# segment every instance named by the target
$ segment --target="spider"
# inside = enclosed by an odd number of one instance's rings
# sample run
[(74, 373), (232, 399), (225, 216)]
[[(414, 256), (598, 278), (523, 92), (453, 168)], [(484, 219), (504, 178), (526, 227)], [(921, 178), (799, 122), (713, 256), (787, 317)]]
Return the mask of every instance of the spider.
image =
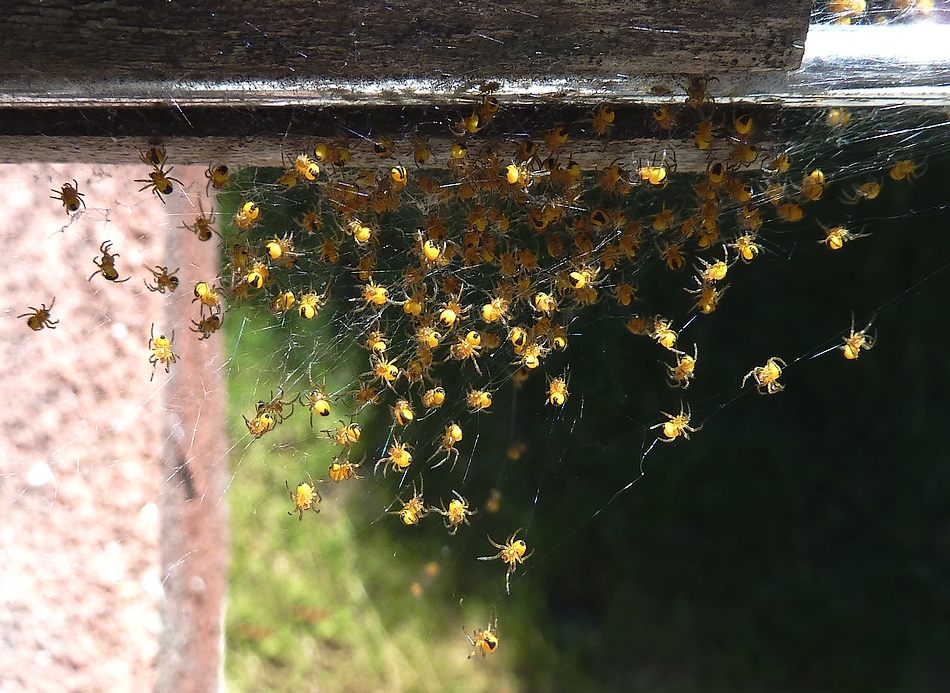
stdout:
[[(276, 398), (272, 390), (270, 394), (271, 399), (267, 402), (261, 401), (257, 403), (257, 416), (266, 413), (272, 416), (277, 423), (281, 423), (292, 415), (296, 400), (282, 401), (283, 393), (282, 388), (279, 388)], [(284, 416), (284, 408), (290, 405), (290, 412)]]
[(802, 208), (797, 204), (793, 202), (787, 202), (777, 205), (776, 212), (780, 220), (790, 223), (793, 223), (801, 220), (804, 216)]
[(361, 428), (357, 423), (353, 422), (346, 424), (340, 420), (340, 426), (335, 429), (322, 431), (339, 446), (347, 447), (359, 441), (361, 434)]
[(422, 482), (420, 478), (420, 487), (418, 493), (413, 482), (413, 497), (407, 502), (402, 501), (402, 508), (396, 511), (389, 511), (389, 514), (399, 515), (400, 518), (405, 525), (415, 525), (429, 513), (429, 508), (425, 507), (423, 496)]
[(881, 185), (877, 180), (872, 180), (856, 186), (852, 194), (843, 193), (841, 199), (844, 204), (855, 205), (862, 200), (872, 200), (878, 197), (881, 189)]
[(758, 156), (758, 151), (755, 145), (745, 142), (737, 142), (730, 154), (730, 160), (738, 166), (748, 166), (752, 164)]
[(390, 169), (390, 180), (395, 190), (400, 190), (405, 187), (408, 181), (408, 172), (404, 166), (398, 165)]
[(460, 300), (461, 296), (460, 294), (445, 304), (440, 312), (438, 321), (448, 328), (453, 327), (457, 321), (462, 320), (467, 318), (468, 308), (461, 305)]
[(260, 213), (260, 207), (253, 202), (247, 200), (241, 207), (235, 216), (235, 224), (240, 231), (245, 231), (258, 220)]
[(557, 301), (551, 294), (544, 292), (537, 292), (534, 297), (532, 304), (535, 310), (549, 317), (557, 310)]
[(182, 221), (182, 226), (189, 230), (197, 236), (199, 241), (210, 241), (212, 236), (218, 233), (212, 226), (214, 222), (214, 207), (211, 208), (211, 213), (206, 215), (201, 207), (201, 202), (199, 199), (197, 208), (201, 210), (201, 214), (197, 215), (193, 224), (188, 224)]
[(655, 160), (648, 166), (638, 166), (638, 176), (641, 182), (649, 183), (653, 188), (665, 188), (669, 183), (669, 176), (676, 171), (676, 159), (675, 152), (672, 153), (669, 163), (667, 161), (666, 152), (664, 151), (661, 161), (658, 165)]
[(301, 296), (297, 308), (298, 313), (300, 317), (309, 320), (314, 318), (325, 304), (327, 300), (329, 289), (329, 285), (326, 290), (319, 295), (312, 291)]
[(690, 427), (689, 424), (691, 414), (688, 406), (684, 406), (681, 401), (681, 408), (679, 414), (673, 415), (666, 412), (661, 412), (668, 420), (654, 425), (650, 427), (651, 429), (662, 428), (663, 437), (656, 439), (662, 442), (673, 442), (677, 437), (681, 436), (685, 439), (689, 439), (689, 434), (700, 430), (703, 426), (695, 427)]
[(412, 456), (409, 445), (395, 440), (390, 444), (386, 456), (382, 457), (377, 463), (374, 469), (374, 474), (382, 464), (383, 468), (383, 474), (386, 475), (390, 467), (395, 471), (401, 473), (405, 472), (408, 468), (412, 461)]
[(253, 420), (248, 420), (246, 416), (242, 417), (249, 432), (257, 439), (264, 435), (267, 432), (273, 430), (276, 424), (273, 416), (266, 412), (256, 416)]
[(712, 100), (708, 90), (709, 81), (718, 81), (717, 77), (709, 78), (698, 76), (692, 76), (686, 88), (687, 97), (685, 103), (691, 108), (695, 110), (699, 109), (702, 105)]
[(676, 270), (682, 268), (685, 262), (681, 252), (681, 244), (671, 243), (666, 245), (666, 247), (661, 250), (661, 255), (665, 260), (667, 267), (671, 270)]
[(348, 479), (362, 479), (364, 477), (357, 474), (355, 470), (360, 467), (365, 459), (365, 454), (359, 463), (353, 464), (348, 461), (340, 463), (338, 456), (334, 458), (328, 469), (328, 475), (333, 482), (341, 482)]
[(207, 307), (213, 312), (216, 307), (220, 312), (220, 298), (217, 287), (203, 281), (196, 283), (194, 291), (194, 298), (192, 302), (200, 300), (202, 313), (204, 312), (204, 308)]
[(668, 382), (671, 387), (687, 389), (694, 375), (694, 371), (698, 355), (698, 348), (694, 343), (694, 354), (691, 356), (685, 352), (673, 350), (676, 355), (676, 361), (674, 365), (667, 365), (668, 377)]
[(787, 365), (782, 359), (775, 357), (770, 357), (763, 366), (754, 368), (743, 377), (741, 388), (745, 386), (747, 380), (751, 377), (755, 380), (757, 390), (759, 394), (774, 394), (784, 389), (784, 386), (778, 382), (778, 378), (781, 376), (782, 370)]
[(378, 404), (381, 396), (379, 389), (369, 384), (363, 382), (361, 378), (358, 378), (358, 385), (357, 389), (347, 394), (354, 394), (355, 405), (357, 413), (361, 411), (367, 406)]
[(427, 137), (419, 136), (412, 140), (413, 154), (413, 159), (417, 166), (421, 167), (427, 163), (430, 157), (429, 141)]
[(291, 499), (295, 506), (293, 510), (288, 511), (288, 515), (298, 514), (298, 519), (302, 521), (304, 512), (312, 509), (315, 513), (319, 513), (319, 509), (315, 506), (323, 499), (317, 490), (312, 477), (308, 474), (309, 482), (302, 482), (297, 485), (294, 491), (290, 490), (288, 482), (285, 479), (285, 486)]
[(615, 112), (606, 105), (602, 105), (597, 111), (592, 123), (594, 132), (598, 135), (607, 135), (613, 126), (615, 118)]
[(825, 184), (825, 176), (821, 169), (815, 169), (804, 176), (801, 188), (801, 195), (808, 200), (815, 201), (819, 200), (823, 195)]
[(660, 345), (670, 350), (674, 348), (678, 335), (671, 327), (672, 321), (658, 316), (654, 320), (653, 327), (649, 334)]
[(579, 291), (589, 286), (594, 284), (599, 274), (600, 269), (597, 265), (589, 267), (582, 267), (570, 272), (568, 276), (568, 282), (572, 289)]
[(308, 393), (301, 393), (298, 399), (299, 402), (307, 405), (310, 410), (310, 425), (313, 426), (313, 414), (315, 413), (322, 417), (328, 417), (331, 413), (331, 403), (325, 388), (325, 380), (323, 386), (316, 386), (313, 382), (311, 377), (310, 384), (313, 389)]
[(117, 283), (128, 281), (131, 277), (127, 277), (124, 279), (118, 279), (119, 274), (115, 267), (115, 258), (119, 257), (118, 253), (113, 254), (109, 252), (112, 244), (107, 240), (102, 243), (99, 248), (102, 255), (101, 260), (97, 258), (92, 259), (94, 263), (99, 269), (90, 276), (87, 281), (90, 281), (95, 276), (100, 273), (106, 280)]
[(476, 371), (481, 375), (481, 370), (476, 359), (480, 355), (481, 347), (481, 336), (477, 331), (471, 330), (463, 339), (460, 335), (450, 349), (450, 357), (455, 360), (470, 360), (474, 366)]
[(383, 306), (387, 304), (389, 300), (388, 296), (389, 292), (387, 288), (377, 285), (371, 279), (363, 288), (362, 294), (365, 308), (371, 305), (378, 306)]
[(166, 159), (166, 149), (163, 147), (153, 147), (147, 150), (139, 152), (139, 158), (144, 163), (151, 166), (161, 166)]
[(83, 199), (84, 194), (78, 191), (78, 182), (74, 179), (73, 184), (64, 183), (58, 192), (55, 188), (50, 190), (58, 195), (50, 197), (61, 201), (68, 214), (78, 211), (80, 204), (85, 208), (85, 203)]
[(699, 274), (699, 278), (704, 282), (711, 282), (724, 280), (730, 267), (728, 252), (727, 246), (723, 245), (724, 255), (724, 259), (713, 263), (709, 262), (703, 258), (697, 256), (697, 260), (702, 264), (702, 269), (694, 265), (693, 267)]
[[(456, 423), (452, 421), (446, 428), (440, 442), (440, 448), (430, 458), (430, 460), (440, 454), (440, 452), (445, 452), (444, 458), (432, 467), (436, 468), (452, 459), (457, 461), (459, 453), (455, 445), (462, 440), (463, 432), (460, 426)], [(454, 461), (452, 467), (454, 470)]]
[(373, 356), (371, 359), (371, 372), (363, 375), (372, 375), (379, 379), (381, 382), (393, 390), (393, 384), (398, 378), (401, 372), (399, 368), (390, 360), (380, 357)]
[(564, 405), (569, 394), (567, 380), (565, 376), (559, 376), (554, 378), (548, 377), (548, 394), (545, 402), (553, 406), (559, 407)]
[(393, 140), (388, 137), (381, 137), (373, 142), (374, 153), (381, 158), (387, 158), (393, 154), (395, 147)]
[(871, 327), (871, 321), (861, 330), (857, 332), (854, 331), (854, 318), (852, 314), (850, 332), (849, 336), (842, 338), (844, 343), (838, 347), (842, 352), (845, 358), (849, 360), (854, 360), (858, 358), (862, 349), (868, 350), (872, 348), (877, 338), (867, 334), (867, 330)]
[(164, 335), (160, 335), (157, 339), (154, 335), (154, 323), (152, 323), (148, 346), (152, 353), (149, 358), (149, 362), (153, 365), (152, 375), (149, 381), (153, 380), (156, 368), (159, 363), (164, 364), (167, 374), (170, 369), (170, 365), (176, 362), (178, 357), (174, 352), (172, 348), (174, 337), (174, 332), (173, 330), (171, 340)]
[(408, 400), (400, 397), (391, 409), (392, 416), (396, 424), (404, 427), (414, 420), (415, 416), (414, 412)]
[(295, 252), (293, 240), (291, 234), (287, 233), (282, 237), (275, 237), (265, 244), (265, 250), (271, 260), (278, 263), (287, 268), (292, 268), (299, 254)]
[(444, 525), (450, 536), (454, 536), (462, 523), (469, 525), (468, 516), (476, 514), (477, 510), (470, 510), (468, 501), (454, 490), (452, 492), (456, 499), (451, 500), (447, 510), (443, 504), (440, 508), (434, 506), (430, 508), (431, 511), (436, 512), (444, 516)]
[(701, 121), (697, 127), (697, 131), (694, 137), (694, 144), (701, 150), (705, 150), (709, 148), (715, 139), (714, 127), (711, 119), (708, 118)]
[(750, 231), (736, 238), (735, 242), (728, 245), (729, 248), (734, 248), (737, 252), (740, 259), (744, 262), (751, 262), (762, 249), (755, 241), (755, 234)]
[(893, 164), (889, 170), (889, 175), (893, 180), (898, 181), (905, 180), (912, 181), (924, 174), (927, 166), (918, 168), (912, 160), (898, 160)]
[(55, 325), (58, 324), (59, 320), (51, 320), (51, 311), (55, 302), (55, 296), (48, 307), (43, 303), (39, 309), (30, 306), (30, 312), (16, 316), (19, 318), (27, 317), (27, 325), (31, 330), (38, 331), (46, 327), (50, 329), (55, 329)]
[(827, 229), (822, 227), (827, 237), (818, 241), (833, 250), (837, 250), (841, 248), (845, 242), (855, 239), (865, 237), (870, 234), (854, 233), (850, 232), (845, 226), (839, 225)]
[(429, 410), (433, 410), (438, 408), (444, 403), (446, 394), (444, 389), (440, 386), (436, 386), (424, 392), (421, 399), (424, 406)]
[(149, 179), (135, 179), (135, 182), (142, 182), (147, 184), (139, 189), (140, 192), (150, 188), (153, 193), (164, 203), (163, 195), (168, 195), (172, 193), (174, 189), (172, 181), (182, 185), (184, 184), (178, 179), (167, 175), (174, 169), (171, 167), (166, 171), (163, 167), (163, 163), (158, 164), (153, 164), (153, 169), (149, 175)]
[(712, 281), (700, 280), (699, 276), (694, 276), (693, 278), (697, 286), (696, 289), (684, 288), (689, 293), (699, 296), (692, 309), (697, 309), (706, 314), (714, 312), (726, 288), (717, 289)]
[(228, 166), (222, 164), (217, 166), (209, 163), (209, 166), (205, 173), (208, 183), (206, 187), (206, 193), (209, 186), (217, 190), (223, 189), (228, 185), (231, 175)]
[(669, 105), (664, 104), (653, 112), (653, 117), (661, 129), (666, 130), (671, 130), (676, 124), (676, 118), (674, 113)]
[(288, 289), (280, 293), (271, 300), (269, 306), (271, 311), (277, 315), (282, 315), (292, 308), (296, 302), (296, 298), (293, 291)]
[(156, 266), (156, 270), (150, 270), (155, 280), (155, 285), (150, 285), (145, 279), (143, 281), (148, 290), (152, 292), (159, 292), (164, 294), (166, 290), (173, 293), (178, 286), (179, 280), (176, 275), (179, 270), (179, 268), (169, 273), (167, 266)]
[(466, 400), (470, 411), (474, 413), (478, 411), (486, 411), (492, 405), (492, 396), (491, 392), (480, 390), (469, 390), (466, 396)]
[(473, 631), (473, 636), (466, 636), (473, 647), (473, 652), (467, 657), (470, 659), (477, 654), (480, 653), (484, 656), (495, 652), (499, 644), (499, 636), (497, 628), (497, 616), (490, 620), (486, 629)]
[(499, 544), (495, 542), (488, 535), (488, 540), (494, 547), (499, 549), (499, 552), (492, 556), (478, 557), (478, 560), (488, 560), (501, 559), (507, 565), (506, 582), (506, 593), (510, 595), (510, 585), (509, 587), (510, 576), (516, 569), (518, 565), (522, 563), (533, 554), (533, 550), (527, 553), (527, 547), (524, 541), (516, 538), (521, 529), (521, 527), (506, 539), (505, 544)]
[(269, 269), (263, 262), (257, 261), (252, 264), (250, 269), (244, 278), (246, 284), (256, 289), (261, 289), (267, 283), (269, 276)]
[(295, 175), (303, 180), (310, 181), (314, 181), (320, 172), (320, 166), (315, 162), (311, 161), (308, 155), (304, 154), (300, 154), (294, 159), (293, 170)]
[(199, 341), (207, 339), (222, 326), (222, 317), (218, 314), (213, 314), (199, 321), (191, 320), (192, 326), (191, 331), (200, 333)]

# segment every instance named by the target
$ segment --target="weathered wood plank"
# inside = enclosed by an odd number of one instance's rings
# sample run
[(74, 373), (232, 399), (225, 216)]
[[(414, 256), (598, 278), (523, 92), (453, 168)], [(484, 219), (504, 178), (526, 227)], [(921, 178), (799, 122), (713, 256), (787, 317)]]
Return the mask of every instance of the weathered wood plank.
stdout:
[(702, 0), (525, 0), (515, 3), (447, 3), (436, 0), (399, 0), (383, 3), (372, 0), (285, 0), (279, 3), (239, 0), (209, 5), (174, 2), (74, 2), (70, 0), (15, 0), (5, 3), (0, 45), (0, 75), (23, 86), (70, 81), (212, 81), (271, 79), (392, 80), (431, 78), (490, 80), (499, 75), (515, 80), (557, 75), (572, 80), (615, 79), (619, 75), (702, 74), (795, 69), (800, 63), (812, 0), (733, 0), (727, 4)]

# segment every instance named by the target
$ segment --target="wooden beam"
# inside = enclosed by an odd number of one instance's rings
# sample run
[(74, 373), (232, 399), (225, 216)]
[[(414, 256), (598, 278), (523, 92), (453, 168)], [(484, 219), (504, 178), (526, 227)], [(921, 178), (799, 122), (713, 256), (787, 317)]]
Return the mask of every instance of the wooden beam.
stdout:
[(812, 0), (734, 0), (725, 4), (703, 0), (521, 0), (516, 3), (446, 3), (439, 0), (395, 0), (384, 3), (367, 0), (287, 0), (265, 3), (254, 0), (233, 0), (210, 7), (202, 3), (165, 2), (77, 3), (70, 0), (14, 0), (5, 3), (0, 45), (0, 77), (21, 89), (73, 83), (80, 92), (83, 84), (100, 82), (173, 84), (181, 80), (211, 83), (263, 80), (318, 80), (346, 82), (425, 79), (479, 83), (496, 79), (531, 80), (539, 76), (564, 78), (568, 81), (613, 80), (624, 75), (703, 74), (795, 69), (800, 63)]

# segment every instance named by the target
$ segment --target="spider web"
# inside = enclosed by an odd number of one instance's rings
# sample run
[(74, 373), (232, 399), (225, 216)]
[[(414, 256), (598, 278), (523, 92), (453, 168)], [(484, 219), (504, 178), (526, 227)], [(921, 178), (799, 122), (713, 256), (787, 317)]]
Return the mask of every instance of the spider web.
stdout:
[[(266, 286), (241, 301), (232, 294), (239, 275), (199, 276), (221, 288), (224, 326), (208, 342), (223, 341), (225, 358), (197, 354), (228, 380), (230, 447), (215, 463), (225, 472), (234, 533), (225, 671), (234, 688), (306, 689), (622, 690), (634, 683), (658, 689), (773, 685), (925, 686), (943, 676), (939, 616), (946, 613), (946, 474), (937, 442), (946, 372), (938, 355), (947, 330), (940, 317), (946, 273), (947, 115), (941, 110), (854, 109), (847, 125), (830, 125), (828, 110), (786, 112), (756, 121), (757, 164), (733, 172), (755, 190), (750, 204), (764, 210), (757, 255), (746, 264), (731, 247), (723, 300), (709, 316), (695, 311), (692, 278), (699, 257), (713, 263), (740, 234), (736, 201), (723, 201), (719, 239), (702, 252), (680, 227), (697, 209), (694, 188), (706, 174), (676, 170), (662, 190), (636, 183), (637, 167), (671, 160), (708, 112), (728, 159), (738, 107), (723, 101), (697, 114), (670, 96), (679, 123), (668, 137), (653, 124), (652, 109), (619, 109), (615, 133), (626, 127), (649, 128), (660, 145), (605, 158), (583, 176), (585, 194), (542, 234), (530, 228), (526, 210), (542, 207), (556, 186), (538, 162), (525, 162), (533, 177), (524, 206), (506, 188), (458, 201), (464, 179), (437, 166), (415, 167), (410, 142), (421, 134), (446, 135), (483, 102), (387, 130), (349, 120), (324, 138), (369, 156), (380, 137), (393, 137), (396, 152), (371, 169), (377, 181), (402, 164), (410, 175), (396, 212), (356, 214), (378, 233), (372, 281), (389, 289), (389, 304), (366, 307), (356, 266), (364, 256), (327, 194), (333, 183), (356, 182), (360, 167), (335, 168), (322, 161), (318, 180), (285, 188), (276, 169), (239, 170), (215, 204), (225, 269), (237, 242), (272, 270)], [(53, 243), (67, 243), (76, 286), (56, 288), (58, 332), (87, 347), (72, 362), (101, 368), (130, 343), (138, 354), (165, 300), (136, 286), (160, 260), (144, 248), (156, 228), (172, 242), (187, 235), (205, 186), (200, 171), (181, 174), (184, 212), (169, 214), (148, 192), (108, 196), (97, 184), (145, 177), (145, 165), (90, 171), (80, 180), (90, 206), (28, 247), (29, 284), (39, 286), (51, 278), (41, 269)], [(392, 390), (380, 383), (381, 405), (357, 411), (352, 391), (373, 380), (366, 340), (374, 330), (388, 335), (387, 356), (404, 369), (416, 354), (415, 325), (401, 305), (412, 293), (403, 271), (419, 261), (415, 230), (439, 216), (456, 257), (426, 279), (430, 311), (452, 299), (445, 282), (456, 283), (469, 316), (445, 335), (424, 388), (401, 377)], [(142, 530), (154, 552), (158, 533), (147, 499), (160, 491), (122, 475), (135, 425), (164, 407), (165, 376), (159, 368), (150, 400), (105, 414), (111, 427), (87, 424), (57, 433), (54, 458), (93, 449), (94, 487), (135, 486)], [(560, 125), (573, 136), (588, 134), (596, 108), (516, 110), (502, 106), (493, 123), (466, 139), (473, 160), (496, 148), (503, 173), (529, 137), (547, 157), (543, 136)], [(643, 226), (638, 253), (596, 274), (597, 303), (584, 307), (558, 277), (601, 262), (606, 248), (620, 243), (620, 227), (595, 234), (592, 254), (572, 260), (573, 223), (599, 209), (618, 210)], [(539, 290), (555, 294), (569, 347), (550, 351), (521, 385), (509, 329), (539, 320), (529, 300)], [(497, 257), (528, 248), (540, 259), (504, 326), (480, 320), (481, 309), (502, 284)], [(689, 388), (670, 389), (666, 372), (676, 356), (646, 335), (631, 334), (626, 321), (660, 315), (673, 321), (680, 351), (699, 356)], [(245, 427), (263, 401), (292, 399), (324, 386), (334, 411), (312, 423), (305, 405), (256, 440)], [(434, 507), (461, 493), (477, 513), (451, 537), (434, 511), (413, 527), (394, 515), (416, 487)], [(91, 256), (107, 237), (121, 254), (119, 269), (133, 272), (137, 304), (112, 304), (122, 287), (85, 282)], [(767, 187), (778, 182), (798, 202), (803, 178), (818, 168), (826, 176), (821, 200), (804, 202), (801, 222), (783, 224), (768, 201)], [(505, 233), (491, 217), (482, 238), (497, 236), (496, 260), (464, 267), (465, 236), (476, 204), (511, 220)], [(509, 596), (501, 561), (477, 561), (519, 528), (532, 554), (511, 576)], [(329, 294), (314, 320), (272, 310), (269, 303), (284, 290)], [(783, 392), (759, 397), (741, 378), (772, 356), (784, 359)], [(472, 362), (451, 359), (450, 346), (470, 329), (498, 333), (500, 345)], [(498, 615), (500, 651), (471, 663), (464, 635), (491, 623)], [(320, 513), (294, 518), (287, 490), (311, 477), (318, 481)], [(397, 440), (412, 445), (413, 461), (405, 475), (373, 469)], [(290, 268), (264, 259), (265, 242), (290, 234), (301, 257)], [(848, 363), (838, 349), (852, 325), (877, 337), (873, 348)], [(664, 445), (658, 425), (687, 405), (695, 432)], [(439, 466), (441, 435), (451, 421), (463, 427), (458, 459)], [(634, 179), (629, 195), (605, 192), (602, 173), (616, 162)], [(335, 457), (357, 463), (361, 479), (327, 483), (327, 467)], [(75, 558), (62, 580), (114, 566), (102, 556)], [(231, 219), (247, 200), (261, 207), (261, 221), (240, 234)], [(348, 453), (325, 432), (355, 420), (361, 438)], [(562, 408), (545, 403), (549, 377), (565, 376), (571, 394)], [(55, 167), (32, 167), (42, 194), (72, 175)], [(400, 395), (412, 401), (417, 420), (397, 427), (388, 409)], [(447, 390), (446, 404), (426, 416), (420, 394), (438, 383)], [(836, 224), (862, 236), (833, 251), (821, 241)], [(39, 378), (29, 388), (43, 411), (54, 411), (55, 390)], [(489, 411), (471, 413), (464, 396), (474, 387), (493, 393)], [(913, 160), (921, 177), (897, 182), (887, 173), (898, 160)], [(315, 249), (329, 237), (341, 241), (338, 263), (320, 262)], [(785, 151), (793, 162), (787, 174), (769, 174), (758, 167)], [(156, 450), (193, 430), (165, 431), (141, 444)], [(625, 307), (613, 295), (621, 281), (636, 285), (638, 300)], [(848, 205), (861, 184), (881, 182), (880, 196)], [(652, 218), (668, 208), (676, 214), (673, 228), (655, 233)], [(323, 227), (310, 235), (296, 222), (313, 209)], [(684, 268), (669, 269), (668, 245), (682, 243)], [(157, 320), (181, 345), (199, 335)], [(66, 318), (91, 313), (92, 329), (73, 331)], [(551, 258), (546, 241), (557, 232), (569, 250)], [(25, 430), (27, 411), (10, 412), (8, 431)], [(7, 310), (9, 330), (22, 332), (20, 304)], [(419, 188), (422, 176), (438, 181), (447, 200)], [(182, 283), (174, 300), (190, 302), (195, 277)], [(134, 223), (121, 215), (132, 209), (157, 216)], [(28, 491), (18, 491), (7, 503), (33, 503)], [(7, 363), (31, 370), (8, 346)], [(168, 575), (147, 574), (153, 593)], [(112, 544), (141, 541), (138, 528)], [(936, 614), (911, 632), (909, 623), (923, 614)], [(185, 475), (168, 477), (172, 485), (188, 486)]]

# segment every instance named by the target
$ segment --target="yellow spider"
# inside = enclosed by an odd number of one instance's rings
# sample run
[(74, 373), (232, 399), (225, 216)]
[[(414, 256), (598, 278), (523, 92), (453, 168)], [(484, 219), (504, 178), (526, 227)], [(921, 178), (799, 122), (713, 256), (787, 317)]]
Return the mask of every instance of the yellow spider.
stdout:
[(223, 164), (216, 166), (209, 163), (209, 168), (205, 171), (205, 175), (208, 180), (206, 191), (209, 186), (217, 190), (223, 189), (228, 185), (231, 175), (228, 166)]
[(850, 360), (854, 360), (858, 358), (862, 349), (867, 350), (871, 349), (876, 341), (875, 337), (867, 334), (867, 330), (872, 326), (870, 321), (863, 329), (857, 332), (854, 331), (854, 319), (852, 315), (850, 334), (846, 337), (842, 338), (844, 343), (839, 347), (846, 359)]
[(565, 376), (559, 376), (554, 378), (548, 377), (548, 394), (545, 402), (553, 406), (559, 407), (564, 405), (569, 394), (567, 380)]
[(698, 348), (694, 343), (694, 354), (691, 356), (684, 352), (673, 350), (676, 355), (676, 361), (674, 365), (667, 365), (668, 377), (668, 382), (671, 387), (687, 389), (694, 375), (694, 371), (698, 355)]
[(516, 570), (518, 565), (522, 563), (533, 554), (533, 550), (528, 553), (526, 543), (522, 540), (516, 538), (521, 529), (521, 527), (506, 539), (505, 544), (499, 544), (495, 542), (488, 535), (488, 540), (494, 547), (499, 549), (499, 552), (492, 556), (479, 557), (478, 560), (490, 560), (501, 559), (507, 565), (506, 582), (506, 593), (510, 594), (510, 585), (509, 587), (510, 575)]
[(662, 428), (663, 437), (656, 439), (662, 442), (673, 442), (676, 438), (681, 436), (685, 439), (690, 439), (688, 434), (701, 430), (702, 426), (696, 427), (690, 427), (689, 424), (691, 413), (688, 406), (684, 406), (681, 401), (681, 408), (679, 414), (673, 415), (666, 412), (661, 412), (668, 420), (654, 425), (650, 427), (651, 429)]
[(337, 445), (347, 447), (359, 441), (361, 434), (361, 428), (357, 423), (353, 422), (347, 424), (340, 420), (340, 425), (338, 428), (324, 431)]
[(492, 393), (482, 390), (469, 390), (466, 396), (466, 401), (471, 412), (484, 411), (490, 408), (492, 401)]
[(324, 386), (316, 386), (311, 379), (310, 383), (313, 389), (308, 393), (301, 393), (298, 399), (299, 402), (307, 405), (310, 410), (310, 425), (313, 426), (313, 413), (325, 418), (331, 414), (331, 403)]
[(258, 415), (253, 420), (248, 420), (246, 416), (242, 417), (249, 432), (257, 439), (275, 428), (276, 422), (271, 414), (265, 412)]
[(176, 362), (178, 357), (174, 352), (172, 346), (174, 338), (174, 332), (172, 332), (172, 336), (169, 340), (165, 335), (160, 335), (157, 339), (154, 335), (154, 322), (151, 329), (148, 346), (152, 353), (149, 358), (149, 362), (153, 365), (152, 375), (149, 381), (153, 380), (156, 368), (159, 363), (164, 364), (167, 374), (170, 369), (170, 365)]
[(318, 315), (319, 311), (326, 303), (329, 291), (329, 285), (322, 294), (317, 294), (311, 291), (301, 296), (297, 307), (297, 311), (300, 317), (308, 320), (312, 319)]
[(305, 510), (312, 510), (316, 513), (319, 513), (319, 509), (315, 506), (323, 499), (317, 490), (312, 478), (308, 475), (309, 482), (302, 482), (297, 485), (294, 491), (290, 490), (288, 482), (285, 479), (285, 486), (291, 499), (295, 506), (293, 510), (288, 511), (288, 515), (298, 514), (298, 519), (302, 521)]
[(408, 444), (396, 440), (391, 443), (386, 456), (381, 458), (377, 463), (374, 469), (374, 474), (382, 464), (383, 468), (384, 478), (391, 467), (396, 472), (403, 473), (407, 470), (411, 463), (413, 457)]
[(446, 452), (442, 460), (435, 464), (432, 468), (436, 468), (447, 462), (454, 457), (457, 462), (459, 453), (455, 445), (463, 439), (463, 432), (460, 426), (456, 423), (452, 421), (446, 428), (440, 442), (440, 448), (432, 456), (430, 460), (440, 454), (440, 452)]
[(348, 479), (360, 479), (364, 478), (356, 473), (356, 469), (360, 467), (365, 459), (365, 454), (359, 463), (354, 464), (349, 462), (340, 462), (338, 457), (334, 458), (328, 469), (328, 475), (333, 482), (341, 482)]
[(466, 636), (473, 647), (473, 652), (467, 657), (470, 659), (477, 654), (480, 653), (484, 656), (495, 652), (499, 644), (499, 636), (497, 628), (497, 615), (489, 623), (487, 628), (475, 631), (473, 631), (473, 636)]
[(172, 181), (182, 185), (184, 184), (178, 179), (167, 175), (174, 169), (171, 166), (167, 171), (163, 167), (163, 163), (153, 164), (153, 169), (150, 173), (148, 179), (135, 179), (135, 182), (140, 182), (147, 183), (138, 191), (140, 192), (150, 188), (155, 195), (164, 203), (163, 195), (168, 195), (172, 193), (174, 189)]
[(870, 234), (854, 233), (850, 232), (844, 225), (839, 225), (826, 229), (822, 227), (827, 237), (818, 241), (833, 250), (838, 250), (848, 241), (867, 236)]
[(447, 509), (442, 504), (442, 507), (431, 507), (430, 510), (438, 513), (444, 516), (444, 525), (450, 536), (454, 536), (462, 523), (469, 525), (468, 516), (476, 514), (478, 510), (470, 510), (468, 501), (454, 490), (452, 492), (455, 497), (449, 504)]
[(424, 392), (422, 396), (422, 403), (427, 409), (432, 410), (439, 408), (444, 403), (446, 394), (444, 388), (437, 386)]
[[(283, 394), (282, 388), (279, 388), (276, 398), (271, 390), (270, 394), (271, 398), (269, 402), (260, 401), (257, 405), (257, 414), (267, 413), (274, 417), (277, 423), (281, 423), (292, 415), (296, 400), (286, 401), (282, 400)], [(283, 409), (290, 405), (290, 412), (285, 415)]]
[(425, 506), (423, 496), (422, 481), (420, 477), (420, 488), (417, 493), (415, 483), (413, 483), (413, 496), (408, 502), (400, 501), (402, 504), (402, 508), (396, 511), (389, 511), (389, 514), (393, 514), (398, 515), (404, 524), (408, 526), (415, 525), (429, 513), (429, 508)]
[(757, 390), (759, 394), (774, 394), (784, 389), (784, 385), (778, 382), (778, 378), (781, 376), (783, 368), (787, 365), (782, 359), (775, 357), (770, 357), (764, 366), (754, 368), (744, 376), (741, 385), (743, 388), (750, 377), (755, 380)]
[(415, 414), (409, 401), (403, 398), (399, 398), (391, 409), (392, 416), (396, 424), (402, 426), (406, 426), (414, 420)]

